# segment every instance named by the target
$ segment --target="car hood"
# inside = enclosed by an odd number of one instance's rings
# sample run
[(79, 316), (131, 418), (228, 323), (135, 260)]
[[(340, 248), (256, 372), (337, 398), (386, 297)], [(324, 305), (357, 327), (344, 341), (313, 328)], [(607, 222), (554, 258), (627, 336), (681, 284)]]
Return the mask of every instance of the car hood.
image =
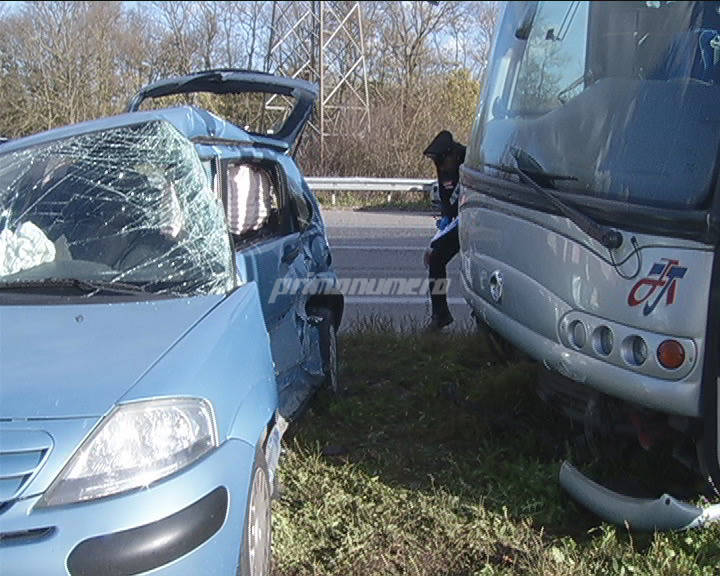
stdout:
[(103, 304), (36, 306), (0, 306), (0, 419), (101, 416), (175, 343), (196, 323), (223, 299), (221, 295), (188, 298)]

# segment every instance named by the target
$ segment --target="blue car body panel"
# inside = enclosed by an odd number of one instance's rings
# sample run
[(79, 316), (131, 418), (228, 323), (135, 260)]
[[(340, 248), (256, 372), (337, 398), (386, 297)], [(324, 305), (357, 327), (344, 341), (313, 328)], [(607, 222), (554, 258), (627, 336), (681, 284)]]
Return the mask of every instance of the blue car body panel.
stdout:
[[(152, 570), (152, 574), (235, 574), (241, 547), (255, 456), (282, 406), (294, 414), (323, 379), (319, 326), (309, 313), (310, 294), (299, 289), (270, 302), (273, 289), (277, 280), (295, 279), (303, 283), (335, 279), (320, 209), (293, 159), (283, 152), (293, 144), (287, 139), (277, 143), (272, 136), (252, 134), (202, 109), (183, 106), (159, 110), (134, 112), (60, 128), (3, 144), (0, 158), (24, 148), (101, 131), (155, 121), (169, 123), (190, 142), (203, 162), (258, 160), (274, 163), (283, 173), (288, 187), (307, 202), (312, 214), (304, 229), (239, 248), (234, 258), (237, 287), (224, 294), (164, 298), (74, 299), (68, 303), (0, 305), (0, 570), (4, 576), (69, 574), (69, 558), (82, 542), (145, 526), (152, 526), (201, 501), (219, 488), (228, 491), (226, 517), (217, 531), (197, 547), (170, 562)], [(38, 506), (48, 488), (81, 445), (118, 405), (146, 399), (183, 396), (207, 399), (212, 406), (220, 445), (188, 467), (143, 488), (81, 503), (49, 507)], [(336, 324), (341, 320), (342, 298), (335, 294)]]
[[(264, 327), (256, 285), (251, 283), (236, 288), (171, 349), (119, 400), (123, 403), (152, 397), (179, 396), (202, 397), (212, 399), (220, 440), (228, 438), (232, 429), (234, 436), (255, 445), (258, 441), (265, 425), (270, 421), (277, 404), (277, 395), (267, 334)], [(245, 402), (250, 403), (258, 416), (240, 423), (235, 421)]]
[(0, 418), (51, 418), (101, 416), (178, 340), (221, 301), (221, 296), (209, 295), (187, 299), (172, 299), (110, 304), (76, 304), (57, 306), (0, 306)]

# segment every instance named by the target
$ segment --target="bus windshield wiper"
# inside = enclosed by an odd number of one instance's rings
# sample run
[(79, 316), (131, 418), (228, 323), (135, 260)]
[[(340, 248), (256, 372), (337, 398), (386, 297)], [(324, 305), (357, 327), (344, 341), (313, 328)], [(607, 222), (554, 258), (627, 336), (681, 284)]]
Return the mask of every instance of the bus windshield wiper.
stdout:
[(623, 234), (616, 229), (601, 224), (577, 209), (570, 206), (562, 200), (553, 192), (547, 188), (553, 186), (553, 182), (557, 180), (575, 180), (577, 178), (552, 174), (545, 172), (536, 160), (526, 152), (513, 146), (511, 152), (515, 160), (517, 167), (498, 166), (488, 165), (497, 169), (517, 174), (523, 182), (530, 186), (536, 193), (544, 197), (559, 211), (589, 236), (597, 241), (609, 250), (615, 250), (623, 244)]
[(0, 282), (0, 290), (14, 291), (52, 289), (73, 288), (89, 295), (91, 295), (101, 292), (109, 292), (123, 294), (131, 294), (146, 293), (146, 290), (141, 286), (135, 284), (123, 282), (99, 280), (90, 280), (74, 278), (57, 278), (32, 279)]

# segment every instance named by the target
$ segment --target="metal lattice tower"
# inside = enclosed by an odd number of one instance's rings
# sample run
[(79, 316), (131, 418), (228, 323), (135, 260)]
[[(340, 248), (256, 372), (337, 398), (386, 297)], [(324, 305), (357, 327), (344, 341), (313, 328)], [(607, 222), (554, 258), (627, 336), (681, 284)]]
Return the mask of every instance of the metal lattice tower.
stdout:
[[(321, 162), (324, 166), (325, 147), (328, 140), (334, 136), (368, 130), (370, 122), (369, 97), (365, 56), (361, 2), (353, 1), (336, 1), (302, 0), (298, 1), (272, 1), (272, 24), (265, 65), (266, 71), (304, 79), (319, 84), (319, 97), (315, 116), (309, 127), (320, 139)], [(266, 110), (287, 111), (287, 104), (279, 97), (274, 97), (265, 102)]]

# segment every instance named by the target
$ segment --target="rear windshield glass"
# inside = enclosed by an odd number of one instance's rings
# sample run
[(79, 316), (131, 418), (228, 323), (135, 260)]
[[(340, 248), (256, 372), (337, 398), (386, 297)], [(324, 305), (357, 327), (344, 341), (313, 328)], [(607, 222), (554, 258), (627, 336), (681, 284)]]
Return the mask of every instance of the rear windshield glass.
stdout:
[(667, 208), (702, 208), (708, 205), (715, 184), (720, 144), (720, 2), (645, 2), (512, 2), (507, 5), (494, 48), (487, 84), (468, 155), (468, 165), (488, 170), (488, 165), (516, 166), (511, 151), (514, 146), (528, 153), (545, 172), (573, 179), (556, 179), (556, 188), (610, 199)]

